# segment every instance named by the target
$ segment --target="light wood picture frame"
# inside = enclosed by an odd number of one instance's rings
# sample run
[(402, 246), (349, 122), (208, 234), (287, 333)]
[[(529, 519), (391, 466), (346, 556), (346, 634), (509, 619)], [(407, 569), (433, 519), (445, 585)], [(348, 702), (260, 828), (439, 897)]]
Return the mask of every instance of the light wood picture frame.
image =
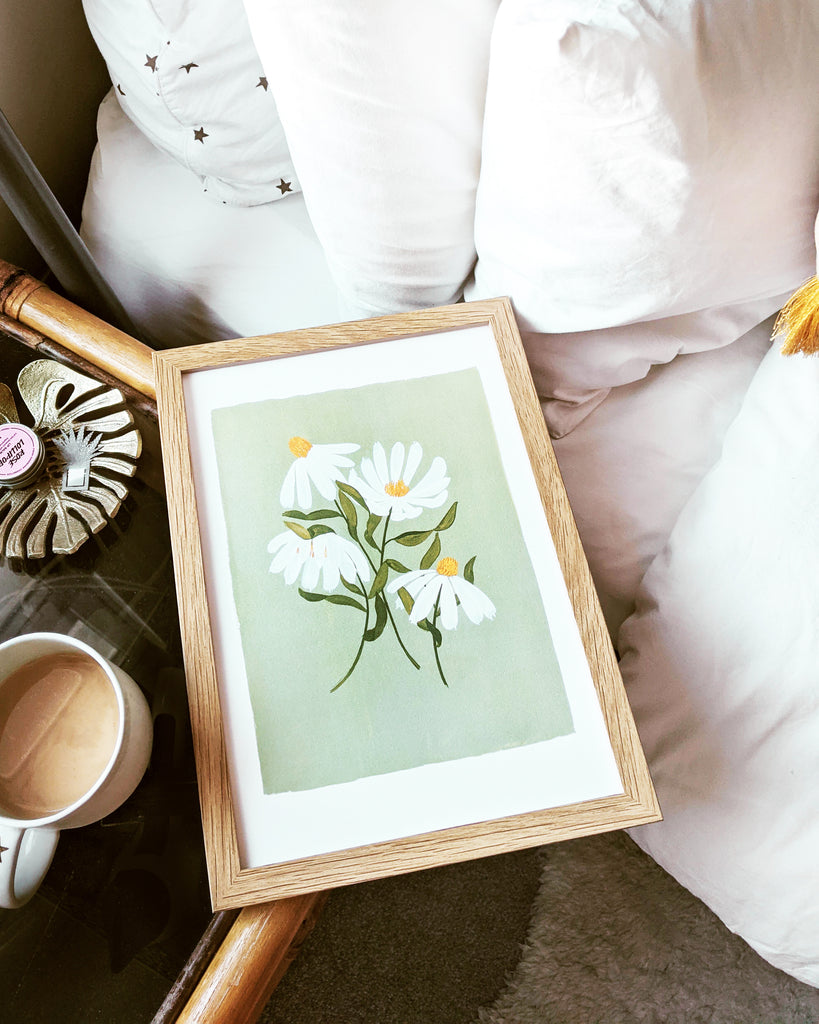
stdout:
[(658, 820), (659, 808), (508, 300), (495, 299), (272, 335), (156, 352), (154, 366), (183, 644), (213, 908), (240, 906)]

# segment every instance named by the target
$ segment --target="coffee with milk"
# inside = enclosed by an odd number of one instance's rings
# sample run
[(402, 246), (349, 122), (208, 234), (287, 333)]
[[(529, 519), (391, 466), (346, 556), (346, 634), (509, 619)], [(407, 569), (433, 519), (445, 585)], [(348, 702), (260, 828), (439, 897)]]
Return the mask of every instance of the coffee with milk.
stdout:
[(33, 819), (45, 816), (69, 806), (84, 796), (103, 774), (116, 746), (120, 716), (116, 694), (110, 681), (98, 663), (81, 652), (62, 651), (43, 656), (23, 665), (8, 677), (0, 689), (0, 813), (16, 818)]

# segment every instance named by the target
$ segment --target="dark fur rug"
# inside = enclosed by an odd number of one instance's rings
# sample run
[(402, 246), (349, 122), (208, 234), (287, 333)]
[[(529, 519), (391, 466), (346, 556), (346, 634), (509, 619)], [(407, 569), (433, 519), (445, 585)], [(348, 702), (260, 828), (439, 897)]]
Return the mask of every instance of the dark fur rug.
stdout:
[(819, 1024), (819, 990), (806, 986), (762, 960), (744, 941), (727, 930), (709, 909), (661, 869), (623, 833), (611, 833), (380, 880), (333, 891), (314, 930), (259, 1020), (265, 1024)]
[(547, 848), (539, 893), (534, 902), (529, 934), (521, 958), (504, 992), (492, 1006), (479, 1012), (479, 1024), (816, 1024), (819, 1020), (819, 990), (803, 984), (763, 961), (744, 941), (727, 930), (706, 907), (653, 862), (623, 833), (613, 833), (555, 845)]

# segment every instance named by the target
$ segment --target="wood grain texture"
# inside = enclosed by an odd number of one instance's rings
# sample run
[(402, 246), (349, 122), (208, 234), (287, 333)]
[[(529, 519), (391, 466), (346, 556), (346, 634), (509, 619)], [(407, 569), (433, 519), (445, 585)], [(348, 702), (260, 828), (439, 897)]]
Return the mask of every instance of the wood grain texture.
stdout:
[(215, 910), (228, 906), (218, 898), (219, 879), (233, 877), (240, 869), (235, 819), (230, 794), (211, 627), (209, 613), (190, 453), (187, 443), (188, 431), (182, 394), (182, 374), (172, 361), (155, 354), (155, 369), (161, 442), (165, 469), (172, 550), (176, 573), (177, 592), (199, 791), (212, 901)]
[(324, 896), (317, 894), (308, 894), (247, 909), (239, 915), (186, 1004), (176, 1019), (177, 1024), (253, 1024), (256, 1020), (309, 932), (324, 902)]
[[(657, 820), (659, 809), (603, 617), (529, 372), (510, 301), (495, 299), (280, 334), (155, 353), (158, 405), (168, 486), (183, 638), (196, 744), (201, 798), (213, 902), (216, 908), (244, 905), (450, 863)], [(624, 790), (622, 795), (490, 821), (259, 868), (242, 868), (231, 801), (206, 586), (198, 526), (197, 501), (189, 451), (183, 380), (188, 372), (327, 349), (422, 335), (485, 324), (492, 328), (592, 674)]]
[(109, 370), (104, 369), (88, 358), (70, 350), (51, 337), (45, 335), (0, 312), (0, 329), (15, 339), (35, 351), (40, 357), (53, 359), (121, 391), (132, 411), (136, 409), (145, 416), (156, 419), (156, 404), (155, 399), (135, 389), (124, 382)]
[(45, 287), (45, 285), (21, 269), (9, 264), (4, 261), (0, 261), (0, 311), (15, 319), (19, 319), (19, 312), (22, 306), (36, 289)]
[(155, 392), (151, 349), (135, 339), (82, 309), (21, 270), (0, 259), (0, 312), (7, 315), (57, 341), (65, 348), (107, 372), (142, 394), (155, 399)]

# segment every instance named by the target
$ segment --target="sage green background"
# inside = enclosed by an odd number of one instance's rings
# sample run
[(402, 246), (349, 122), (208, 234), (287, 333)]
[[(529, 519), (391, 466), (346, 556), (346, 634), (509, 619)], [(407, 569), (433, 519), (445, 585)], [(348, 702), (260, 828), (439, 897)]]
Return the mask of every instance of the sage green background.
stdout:
[[(213, 412), (213, 427), (234, 592), (248, 677), (265, 793), (305, 790), (379, 774), (526, 745), (573, 732), (572, 720), (543, 607), (506, 481), (479, 374), (471, 369), (416, 379), (234, 406)], [(305, 600), (277, 574), (269, 573), (268, 541), (284, 529), (278, 491), (292, 460), (287, 441), (296, 434), (314, 443), (359, 443), (362, 449), (350, 457), (358, 463), (379, 439), (388, 453), (396, 440), (421, 442), (425, 454), (414, 481), (419, 481), (436, 454), (444, 457), (451, 480), (447, 502), (415, 519), (391, 525), (390, 534), (435, 526), (454, 499), (459, 502), (455, 525), (441, 533), (442, 555), (456, 558), (460, 568), (475, 554), (475, 582), (497, 606), (496, 618), (474, 625), (460, 613), (458, 628), (446, 632), (439, 653), (449, 685), (445, 688), (436, 671), (430, 634), (410, 625), (405, 612), (392, 609), (402, 637), (422, 668), (416, 671), (400, 650), (389, 624), (378, 641), (367, 643), (355, 672), (335, 694), (329, 691), (346, 672), (360, 643), (364, 616), (358, 609)], [(415, 569), (428, 544), (410, 548), (388, 543), (387, 553)], [(342, 519), (328, 521), (347, 538)], [(329, 505), (314, 490), (314, 508)]]

